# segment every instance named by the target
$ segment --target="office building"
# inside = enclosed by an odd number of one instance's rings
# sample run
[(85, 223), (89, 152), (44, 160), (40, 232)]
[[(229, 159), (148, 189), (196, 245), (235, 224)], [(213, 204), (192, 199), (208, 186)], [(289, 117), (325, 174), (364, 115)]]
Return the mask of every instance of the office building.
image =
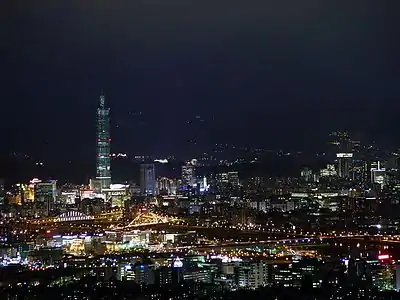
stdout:
[(351, 153), (337, 153), (336, 155), (338, 164), (337, 175), (342, 178), (349, 178), (350, 176), (350, 167), (353, 156), (353, 154)]
[(379, 161), (378, 160), (377, 166), (372, 168), (371, 169), (371, 182), (374, 184), (378, 184), (382, 187), (385, 185), (386, 181), (386, 169), (381, 167), (381, 165)]
[(99, 107), (97, 111), (97, 149), (96, 172), (96, 179), (100, 181), (101, 189), (106, 189), (110, 187), (111, 181), (110, 150), (110, 132), (109, 115), (110, 109), (105, 107), (105, 97), (103, 92), (100, 97), (100, 103)]
[(35, 196), (35, 215), (42, 217), (45, 216), (50, 216), (54, 209), (54, 205), (56, 201), (57, 192), (56, 187), (56, 181), (51, 181), (47, 182), (40, 182), (35, 184), (35, 188), (34, 192)]
[(156, 186), (157, 195), (176, 195), (177, 191), (178, 181), (175, 179), (174, 179), (163, 177), (157, 179)]
[(182, 166), (182, 172), (181, 176), (182, 180), (182, 185), (185, 187), (189, 187), (187, 186), (193, 187), (196, 183), (195, 169), (195, 165), (191, 162), (189, 162)]
[(128, 202), (131, 197), (131, 195), (129, 191), (129, 185), (121, 184), (111, 184), (109, 188), (108, 189), (104, 189), (102, 190), (102, 194), (109, 203), (111, 203), (112, 207), (118, 207), (122, 208), (125, 207), (125, 203), (127, 200)]
[(238, 278), (238, 283), (239, 287), (246, 287), (252, 289), (257, 289), (265, 286), (268, 280), (268, 264), (262, 261), (258, 262), (240, 262), (238, 268), (237, 274)]
[(142, 284), (147, 285), (154, 284), (154, 274), (155, 266), (146, 264), (138, 263), (133, 264), (122, 264), (118, 266), (117, 271), (117, 280), (124, 281), (133, 281), (138, 284)]
[(214, 192), (218, 195), (231, 196), (238, 196), (239, 188), (240, 184), (238, 172), (232, 171), (234, 172), (221, 173), (217, 173), (215, 176), (215, 183), (213, 188)]
[(305, 168), (301, 170), (301, 174), (300, 175), (301, 179), (305, 181), (306, 182), (312, 182), (313, 180), (314, 179), (312, 170), (308, 168)]
[(353, 144), (348, 132), (346, 131), (335, 131), (330, 134), (330, 139), (329, 143), (334, 146), (335, 152), (338, 150), (342, 152), (352, 152)]
[(155, 169), (155, 165), (153, 164), (141, 164), (140, 171), (140, 183), (141, 193), (143, 196), (152, 195), (156, 195), (156, 188)]

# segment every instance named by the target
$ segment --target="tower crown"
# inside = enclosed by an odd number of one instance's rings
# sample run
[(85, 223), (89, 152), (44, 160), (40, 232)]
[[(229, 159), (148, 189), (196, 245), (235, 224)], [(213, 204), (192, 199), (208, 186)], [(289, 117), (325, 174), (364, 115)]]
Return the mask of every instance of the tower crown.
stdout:
[(103, 91), (102, 89), (100, 96), (100, 107), (103, 108), (105, 107), (105, 96)]

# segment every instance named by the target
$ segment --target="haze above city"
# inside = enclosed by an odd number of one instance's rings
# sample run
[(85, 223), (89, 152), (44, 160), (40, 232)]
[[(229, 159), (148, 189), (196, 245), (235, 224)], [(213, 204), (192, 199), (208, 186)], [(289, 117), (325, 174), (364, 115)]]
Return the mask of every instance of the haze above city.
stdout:
[(311, 150), (325, 142), (326, 134), (336, 129), (349, 129), (369, 138), (376, 137), (386, 144), (396, 146), (399, 141), (396, 134), (399, 92), (398, 86), (399, 44), (396, 35), (400, 27), (392, 12), (397, 4), (387, 1), (366, 1), (341, 4), (318, 1), (257, 1), (245, 6), (240, 1), (220, 2), (204, 1), (191, 3), (174, 0), (170, 1), (142, 1), (113, 3), (109, 1), (23, 3), (19, 0), (4, 6), (3, 75), (2, 85), (3, 115), (0, 121), (5, 130), (2, 139), (4, 156), (11, 151), (26, 153), (39, 159), (63, 157), (84, 161), (93, 157), (95, 138), (95, 113), (101, 89), (105, 92), (111, 112), (112, 151), (136, 154), (169, 155), (184, 155), (209, 150), (216, 142), (246, 146)]

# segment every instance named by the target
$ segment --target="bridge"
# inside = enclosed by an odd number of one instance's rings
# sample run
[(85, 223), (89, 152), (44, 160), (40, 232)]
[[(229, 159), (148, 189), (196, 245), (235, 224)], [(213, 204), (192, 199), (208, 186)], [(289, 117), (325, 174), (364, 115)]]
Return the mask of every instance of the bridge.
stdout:
[(106, 226), (111, 225), (110, 229), (130, 229), (143, 226), (148, 226), (160, 224), (166, 224), (175, 219), (170, 218), (147, 211), (140, 212), (135, 215), (133, 220), (129, 224), (122, 226), (118, 226), (117, 223), (121, 224), (123, 217), (122, 209), (116, 211), (108, 212), (104, 212), (92, 215), (87, 215), (78, 211), (68, 211), (63, 213), (56, 217), (48, 217), (37, 219), (29, 220), (29, 223), (42, 226), (50, 226), (61, 223), (77, 222), (77, 224), (90, 222), (95, 222), (100, 223)]
[(68, 211), (63, 213), (58, 216), (54, 217), (44, 217), (37, 219), (32, 219), (28, 221), (29, 223), (42, 226), (49, 225), (56, 223), (78, 222), (82, 223), (87, 222), (99, 221), (112, 222), (119, 221), (123, 216), (122, 210), (117, 210), (115, 211), (98, 213), (93, 215), (87, 215), (78, 211)]
[(139, 212), (130, 223), (125, 226), (111, 226), (111, 228), (116, 229), (127, 229), (139, 227), (152, 225), (169, 223), (169, 221), (168, 217), (163, 216), (150, 212), (146, 211), (144, 212)]
[(67, 222), (78, 221), (93, 220), (94, 218), (93, 216), (89, 216), (77, 211), (69, 211), (64, 213), (63, 213), (54, 219), (54, 222)]

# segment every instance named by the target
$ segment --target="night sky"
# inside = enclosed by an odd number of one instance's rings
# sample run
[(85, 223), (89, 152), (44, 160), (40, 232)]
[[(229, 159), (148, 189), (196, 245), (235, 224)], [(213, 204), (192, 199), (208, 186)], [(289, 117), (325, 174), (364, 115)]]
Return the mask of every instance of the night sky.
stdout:
[[(4, 132), (2, 150), (26, 152), (38, 157), (67, 157), (73, 159), (90, 159), (95, 153), (95, 115), (101, 89), (105, 92), (107, 105), (111, 107), (113, 151), (134, 154), (183, 154), (187, 151), (209, 149), (215, 142), (221, 142), (277, 148), (311, 149), (325, 138), (333, 129), (348, 129), (368, 135), (379, 135), (383, 141), (392, 144), (399, 141), (400, 59), (400, 23), (397, 14), (400, 5), (397, 0), (331, 1), (322, 0), (238, 1), (143, 0), (121, 1), (9, 1), (1, 7), (2, 115), (0, 121)], [(188, 140), (197, 140), (195, 145)]]

